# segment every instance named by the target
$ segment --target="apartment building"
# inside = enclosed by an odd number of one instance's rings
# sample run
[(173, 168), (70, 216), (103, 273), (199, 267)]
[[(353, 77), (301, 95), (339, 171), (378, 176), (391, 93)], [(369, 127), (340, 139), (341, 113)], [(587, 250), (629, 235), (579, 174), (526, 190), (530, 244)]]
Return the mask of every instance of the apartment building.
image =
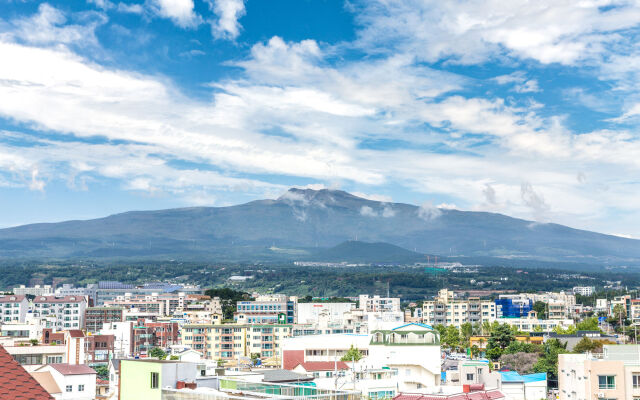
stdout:
[(344, 324), (345, 314), (356, 308), (356, 303), (298, 303), (298, 314), (297, 323), (302, 324), (313, 324), (317, 323), (321, 320), (327, 320), (328, 323), (340, 324)]
[(89, 305), (93, 306), (96, 302), (98, 284), (88, 284), (87, 287), (75, 287), (71, 284), (63, 284), (62, 286), (55, 289), (55, 294), (60, 297), (67, 296), (73, 296), (86, 297)]
[(560, 400), (623, 399), (640, 399), (640, 345), (603, 345), (603, 354), (560, 354), (558, 360), (558, 380)]
[(505, 324), (516, 327), (521, 332), (549, 332), (557, 327), (566, 328), (573, 325), (574, 321), (571, 319), (538, 319), (534, 310), (526, 317), (522, 318), (498, 318), (494, 320), (501, 324)]
[(202, 290), (199, 286), (183, 285), (178, 285), (167, 283), (149, 283), (142, 285), (125, 284), (117, 281), (99, 281), (96, 290), (96, 300), (94, 306), (103, 306), (106, 302), (114, 300), (119, 296), (123, 296), (127, 294), (136, 295), (151, 295), (154, 293), (168, 293), (201, 294)]
[(51, 285), (35, 285), (32, 287), (26, 287), (25, 285), (21, 285), (12, 289), (13, 295), (21, 295), (23, 296), (28, 295), (37, 296), (54, 295), (54, 290)]
[(237, 302), (237, 309), (234, 315), (234, 319), (237, 323), (246, 324), (294, 324), (297, 320), (297, 308), (298, 304), (297, 297), (293, 296), (290, 297), (282, 294), (275, 294), (273, 295), (259, 296), (253, 301), (241, 301)]
[(368, 334), (349, 334), (304, 336), (285, 339), (282, 346), (282, 368), (290, 370), (294, 370), (300, 365), (312, 367), (316, 364), (327, 364), (331, 370), (335, 362), (340, 359), (352, 347), (358, 349), (363, 356), (360, 367), (365, 366), (370, 370), (374, 369), (385, 370), (389, 369), (398, 371), (394, 387), (402, 391), (418, 390), (425, 387), (440, 386), (441, 368), (441, 362), (440, 343), (438, 333), (429, 326), (421, 324), (410, 323), (396, 326), (390, 329), (375, 330)]
[(49, 296), (38, 296), (33, 301), (33, 316), (37, 318), (43, 318), (46, 322), (46, 327), (62, 330), (82, 329), (84, 325), (85, 312), (87, 303), (84, 297), (68, 296), (61, 297)]
[(583, 296), (590, 296), (594, 294), (595, 292), (595, 287), (593, 286), (576, 286), (578, 287), (573, 287), (572, 292), (573, 290), (573, 294), (579, 294)]
[(103, 302), (106, 307), (120, 307), (135, 313), (146, 314), (157, 317), (172, 316), (176, 310), (181, 309), (189, 302), (185, 293), (154, 293), (142, 295), (130, 293), (126, 293), (123, 295), (118, 295), (115, 299)]
[(148, 355), (151, 349), (155, 347), (168, 348), (168, 347), (179, 343), (179, 325), (175, 322), (156, 322), (140, 320), (135, 323), (132, 329), (132, 343), (134, 355)]
[(114, 346), (115, 340), (114, 335), (90, 335), (85, 338), (85, 350), (86, 364), (91, 366), (100, 365), (107, 365), (110, 359), (114, 358), (115, 354), (114, 352), (115, 348)]
[(95, 333), (101, 330), (104, 324), (112, 322), (120, 322), (124, 320), (124, 309), (121, 307), (88, 307), (85, 311), (85, 327), (87, 332)]
[(359, 295), (358, 299), (359, 301), (358, 307), (366, 312), (399, 312), (401, 311), (399, 298), (381, 297), (377, 295), (373, 296), (365, 295)]
[(425, 301), (423, 304), (423, 319), (424, 323), (432, 325), (452, 325), (458, 327), (465, 323), (480, 324), (485, 321), (492, 322), (497, 318), (497, 305), (492, 301), (486, 300), (482, 300), (476, 297), (470, 297), (466, 299), (456, 299), (453, 292), (446, 289), (441, 289), (433, 301)]
[(259, 354), (261, 358), (266, 358), (278, 356), (280, 351), (282, 340), (292, 335), (292, 325), (254, 324), (237, 324), (217, 325), (191, 324), (181, 327), (181, 338), (182, 344), (202, 353), (206, 359), (238, 360), (243, 357), (249, 357), (253, 354)]
[(0, 323), (24, 323), (25, 321), (28, 310), (28, 301), (25, 295), (12, 295), (0, 296)]

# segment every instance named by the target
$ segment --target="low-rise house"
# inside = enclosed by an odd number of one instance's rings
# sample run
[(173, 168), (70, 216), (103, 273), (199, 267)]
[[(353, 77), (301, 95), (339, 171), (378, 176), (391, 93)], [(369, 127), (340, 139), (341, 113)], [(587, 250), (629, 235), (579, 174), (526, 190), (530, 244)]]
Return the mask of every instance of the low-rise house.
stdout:
[(34, 372), (49, 372), (62, 392), (61, 400), (93, 400), (96, 395), (96, 372), (91, 368), (85, 365), (61, 364), (48, 364), (39, 368)]

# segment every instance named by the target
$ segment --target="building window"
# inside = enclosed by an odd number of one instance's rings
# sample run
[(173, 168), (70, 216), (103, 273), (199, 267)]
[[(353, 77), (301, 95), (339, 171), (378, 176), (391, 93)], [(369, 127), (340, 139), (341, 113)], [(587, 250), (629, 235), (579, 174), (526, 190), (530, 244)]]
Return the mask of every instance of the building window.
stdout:
[(84, 385), (82, 384), (80, 385), (78, 385), (78, 391), (82, 392), (83, 390), (84, 392)]
[(72, 385), (66, 385), (66, 392), (72, 392)]
[(467, 373), (469, 374), (466, 374), (466, 380), (469, 381), (473, 381), (474, 379), (474, 374), (470, 373), (472, 374)]
[(156, 372), (151, 372), (151, 389), (157, 389), (159, 386), (159, 374)]
[(615, 389), (615, 376), (598, 376), (599, 389), (603, 390), (614, 389)]
[(636, 389), (640, 388), (640, 374), (638, 374), (634, 373), (632, 377), (633, 381), (633, 388)]

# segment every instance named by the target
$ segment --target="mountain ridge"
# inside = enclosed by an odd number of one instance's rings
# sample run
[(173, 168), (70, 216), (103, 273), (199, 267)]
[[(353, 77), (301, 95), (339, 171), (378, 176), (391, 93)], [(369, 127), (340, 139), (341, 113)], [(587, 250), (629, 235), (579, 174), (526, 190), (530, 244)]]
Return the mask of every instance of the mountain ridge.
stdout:
[(177, 257), (192, 256), (211, 260), (229, 252), (247, 260), (273, 256), (266, 249), (275, 244), (279, 247), (297, 249), (320, 247), (329, 248), (356, 238), (366, 242), (382, 242), (421, 253), (454, 256), (524, 257), (543, 260), (572, 260), (622, 264), (629, 263), (640, 264), (640, 241), (616, 236), (576, 229), (553, 223), (539, 223), (495, 213), (432, 208), (403, 203), (384, 202), (362, 198), (344, 191), (303, 189), (292, 188), (276, 199), (266, 199), (225, 207), (191, 207), (144, 211), (129, 211), (95, 219), (29, 224), (0, 230), (0, 258), (39, 257), (43, 258), (106, 257), (98, 254), (134, 254), (138, 256)]

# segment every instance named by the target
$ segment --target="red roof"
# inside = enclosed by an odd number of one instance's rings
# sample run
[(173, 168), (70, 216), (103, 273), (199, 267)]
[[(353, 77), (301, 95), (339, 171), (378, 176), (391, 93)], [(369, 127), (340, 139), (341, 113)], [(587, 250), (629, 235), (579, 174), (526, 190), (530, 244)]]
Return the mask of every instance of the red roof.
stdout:
[(0, 303), (17, 303), (21, 302), (25, 299), (25, 295), (6, 295), (4, 296), (0, 296)]
[(83, 364), (76, 364), (78, 365), (73, 364), (59, 363), (54, 364), (48, 364), (38, 369), (40, 369), (49, 366), (53, 368), (60, 373), (64, 375), (71, 375), (92, 374), (96, 374), (95, 370)]
[(393, 400), (488, 400), (496, 400), (503, 399), (506, 397), (498, 390), (494, 390), (490, 391), (479, 391), (468, 393), (461, 393), (448, 395), (442, 394), (427, 394), (405, 393), (401, 393), (394, 397)]
[(4, 400), (53, 400), (53, 397), (15, 360), (0, 344), (0, 398)]
[(101, 378), (96, 378), (96, 385), (109, 385), (109, 380), (99, 379)]
[(62, 297), (50, 296), (36, 296), (33, 301), (35, 303), (78, 303), (86, 301), (83, 296), (66, 296)]
[(299, 364), (304, 362), (305, 357), (304, 350), (283, 350), (283, 368), (288, 370), (292, 370)]
[(71, 338), (85, 337), (84, 336), (84, 332), (83, 334), (82, 330), (69, 330), (69, 334)]
[(307, 362), (299, 363), (307, 372), (324, 371), (331, 371), (335, 369), (340, 370), (345, 370), (350, 369), (346, 362), (340, 361), (336, 362), (328, 361), (318, 361), (316, 362)]

